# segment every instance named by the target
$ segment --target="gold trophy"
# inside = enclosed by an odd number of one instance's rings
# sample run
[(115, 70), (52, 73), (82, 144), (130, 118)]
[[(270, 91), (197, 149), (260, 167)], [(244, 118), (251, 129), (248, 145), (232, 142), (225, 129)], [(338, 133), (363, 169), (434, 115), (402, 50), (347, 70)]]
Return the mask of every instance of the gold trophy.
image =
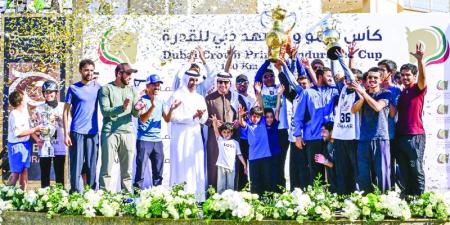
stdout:
[[(289, 42), (289, 32), (292, 30), (296, 23), (296, 14), (292, 12), (287, 16), (287, 10), (278, 6), (272, 9), (270, 13), (267, 11), (263, 12), (263, 15), (269, 16), (272, 18), (273, 24), (270, 31), (266, 34), (266, 43), (269, 49), (271, 49), (269, 57), (269, 61), (273, 62), (277, 61), (280, 57), (280, 53), (282, 48), (286, 48), (286, 46)], [(284, 28), (285, 19), (293, 17), (294, 17), (294, 21), (292, 25), (287, 29)], [(261, 18), (261, 23), (264, 27), (268, 27), (262, 22), (263, 16)]]
[(337, 56), (336, 51), (340, 51), (342, 49), (341, 48), (338, 43), (340, 38), (340, 34), (336, 29), (336, 24), (334, 19), (331, 24), (329, 21), (324, 21), (322, 24), (321, 29), (317, 34), (318, 38), (326, 45), (328, 49), (327, 52), (327, 57), (332, 60), (337, 60), (338, 58), (338, 54)]

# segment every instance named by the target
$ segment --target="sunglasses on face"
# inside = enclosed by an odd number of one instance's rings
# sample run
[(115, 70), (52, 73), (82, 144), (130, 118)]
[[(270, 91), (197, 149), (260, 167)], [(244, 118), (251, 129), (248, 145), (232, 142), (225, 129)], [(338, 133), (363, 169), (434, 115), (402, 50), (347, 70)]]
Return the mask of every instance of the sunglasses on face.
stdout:
[(320, 65), (315, 66), (311, 67), (314, 69), (312, 70), (317, 70), (323, 67)]
[(230, 82), (228, 81), (222, 80), (218, 80), (217, 83), (220, 84), (227, 84)]
[(133, 72), (121, 71), (121, 73), (123, 73), (127, 75), (131, 75), (132, 73)]

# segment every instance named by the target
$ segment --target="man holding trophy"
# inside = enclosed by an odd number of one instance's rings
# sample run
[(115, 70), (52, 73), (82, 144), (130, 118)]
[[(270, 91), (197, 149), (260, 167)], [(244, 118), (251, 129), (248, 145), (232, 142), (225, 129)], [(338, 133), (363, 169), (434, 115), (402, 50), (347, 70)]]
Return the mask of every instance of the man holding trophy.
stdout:
[[(271, 108), (274, 112), (276, 111), (277, 93), (279, 82), (276, 82), (276, 76), (281, 69), (280, 60), (284, 60), (286, 49), (290, 49), (290, 44), (289, 33), (295, 25), (295, 21), (287, 30), (284, 26), (286, 24), (285, 20), (290, 17), (295, 16), (296, 15), (292, 13), (288, 15), (286, 10), (278, 6), (270, 11), (270, 16), (273, 23), (271, 30), (267, 34), (266, 41), (269, 51), (269, 59), (265, 61), (263, 65), (259, 68), (255, 76), (255, 82), (261, 82), (263, 85), (261, 93), (263, 105), (261, 106), (265, 109)], [(281, 186), (285, 187), (286, 182), (284, 172), (285, 160), (289, 146), (288, 133), (288, 127), (289, 129), (285, 94), (282, 95), (278, 129), (279, 143), (281, 151), (281, 156), (272, 155), (273, 170), (273, 182), (275, 182), (275, 187)], [(269, 16), (269, 12), (265, 12), (262, 14)]]
[(36, 125), (40, 125), (44, 127), (40, 133), (38, 143), (39, 149), (41, 176), (41, 187), (44, 188), (50, 186), (50, 172), (52, 161), (54, 166), (55, 178), (56, 183), (64, 186), (64, 169), (66, 153), (66, 147), (64, 144), (64, 136), (62, 119), (63, 115), (64, 105), (57, 101), (57, 93), (59, 90), (57, 83), (51, 79), (44, 82), (42, 88), (42, 92), (46, 102), (36, 107), (36, 108), (32, 115), (32, 119)]

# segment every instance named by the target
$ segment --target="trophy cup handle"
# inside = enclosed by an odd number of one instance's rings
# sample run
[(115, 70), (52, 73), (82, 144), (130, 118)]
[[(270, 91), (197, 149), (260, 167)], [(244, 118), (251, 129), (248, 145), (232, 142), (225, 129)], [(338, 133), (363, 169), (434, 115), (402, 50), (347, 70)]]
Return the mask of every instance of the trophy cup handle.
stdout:
[(323, 37), (323, 32), (324, 31), (320, 30), (318, 31), (317, 32), (317, 37), (319, 41), (320, 39), (320, 42), (324, 42), (322, 41)]
[(269, 28), (268, 22), (266, 21), (264, 21), (265, 16), (266, 17), (269, 17), (270, 19), (271, 15), (270, 16), (271, 12), (267, 10), (265, 11), (263, 11), (260, 15), (260, 21), (261, 25), (265, 28)]
[(297, 14), (295, 12), (291, 12), (286, 18), (294, 17), (293, 18), (294, 22), (293, 23), (289, 28), (288, 30), (289, 32), (292, 31), (296, 24), (297, 20)]

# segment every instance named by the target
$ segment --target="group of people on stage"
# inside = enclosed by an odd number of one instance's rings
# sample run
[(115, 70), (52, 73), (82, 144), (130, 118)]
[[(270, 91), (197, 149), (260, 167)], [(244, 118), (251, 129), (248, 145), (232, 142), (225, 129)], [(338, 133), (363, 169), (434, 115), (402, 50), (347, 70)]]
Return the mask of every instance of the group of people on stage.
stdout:
[[(164, 157), (161, 129), (162, 120), (170, 124), (170, 186), (185, 182), (185, 191), (195, 194), (197, 201), (204, 201), (207, 187), (211, 185), (220, 193), (227, 189), (241, 190), (250, 182), (250, 191), (261, 195), (266, 191), (280, 191), (286, 184), (284, 169), (288, 150), (290, 146), (289, 165), (290, 188), (309, 186), (321, 173), (321, 178), (329, 184), (329, 190), (341, 194), (348, 194), (356, 190), (371, 192), (375, 186), (382, 191), (390, 190), (397, 182), (405, 195), (420, 195), (424, 190), (423, 157), (426, 139), (422, 119), (424, 99), (427, 89), (425, 72), (422, 60), (424, 54), (420, 43), (412, 54), (418, 60), (418, 66), (404, 63), (397, 72), (397, 64), (391, 60), (382, 60), (364, 73), (352, 66), (353, 55), (357, 51), (352, 43), (347, 53), (339, 51), (335, 67), (341, 66), (344, 73), (335, 73), (319, 59), (310, 60), (297, 57), (297, 48), (285, 49), (286, 56), (274, 61), (266, 60), (251, 79), (244, 74), (233, 77), (229, 71), (235, 48), (230, 48), (224, 71), (214, 72), (207, 63), (202, 49), (198, 47), (192, 53), (186, 68), (174, 77), (172, 96), (165, 102), (159, 95), (163, 80), (156, 73), (147, 77), (145, 90), (140, 92), (131, 86), (132, 74), (138, 72), (127, 63), (118, 64), (115, 69), (115, 79), (102, 87), (94, 78), (95, 63), (87, 58), (78, 65), (82, 80), (69, 86), (64, 103), (57, 102), (58, 85), (50, 80), (45, 82), (42, 89), (46, 105), (54, 109), (59, 126), (54, 138), (55, 157), (41, 158), (42, 186), (48, 186), (52, 159), (57, 183), (64, 184), (64, 169), (66, 146), (69, 146), (70, 191), (82, 191), (83, 184), (97, 189), (97, 160), (101, 143), (100, 173), (98, 179), (100, 189), (112, 190), (111, 182), (119, 175), (122, 189), (131, 192), (134, 187), (142, 189), (147, 165), (152, 167), (152, 185), (162, 185)], [(30, 127), (30, 117), (23, 93), (14, 90), (8, 97), (13, 109), (9, 115), (8, 134), (8, 150), (11, 173), (9, 184), (14, 185), (19, 180), (21, 187), (25, 189), (31, 154), (30, 136), (41, 146), (43, 142), (37, 134), (43, 131), (43, 126)], [(98, 125), (98, 109), (104, 117), (101, 130)], [(120, 175), (112, 173), (114, 163), (120, 164)], [(292, 105), (292, 117), (288, 116), (288, 105)], [(138, 127), (134, 126), (132, 117), (138, 118)], [(343, 61), (344, 54), (349, 58), (349, 66)], [(200, 58), (202, 66), (195, 62), (196, 54)], [(249, 88), (249, 80), (254, 80), (253, 88)], [(134, 179), (132, 173), (134, 164), (136, 169)]]

